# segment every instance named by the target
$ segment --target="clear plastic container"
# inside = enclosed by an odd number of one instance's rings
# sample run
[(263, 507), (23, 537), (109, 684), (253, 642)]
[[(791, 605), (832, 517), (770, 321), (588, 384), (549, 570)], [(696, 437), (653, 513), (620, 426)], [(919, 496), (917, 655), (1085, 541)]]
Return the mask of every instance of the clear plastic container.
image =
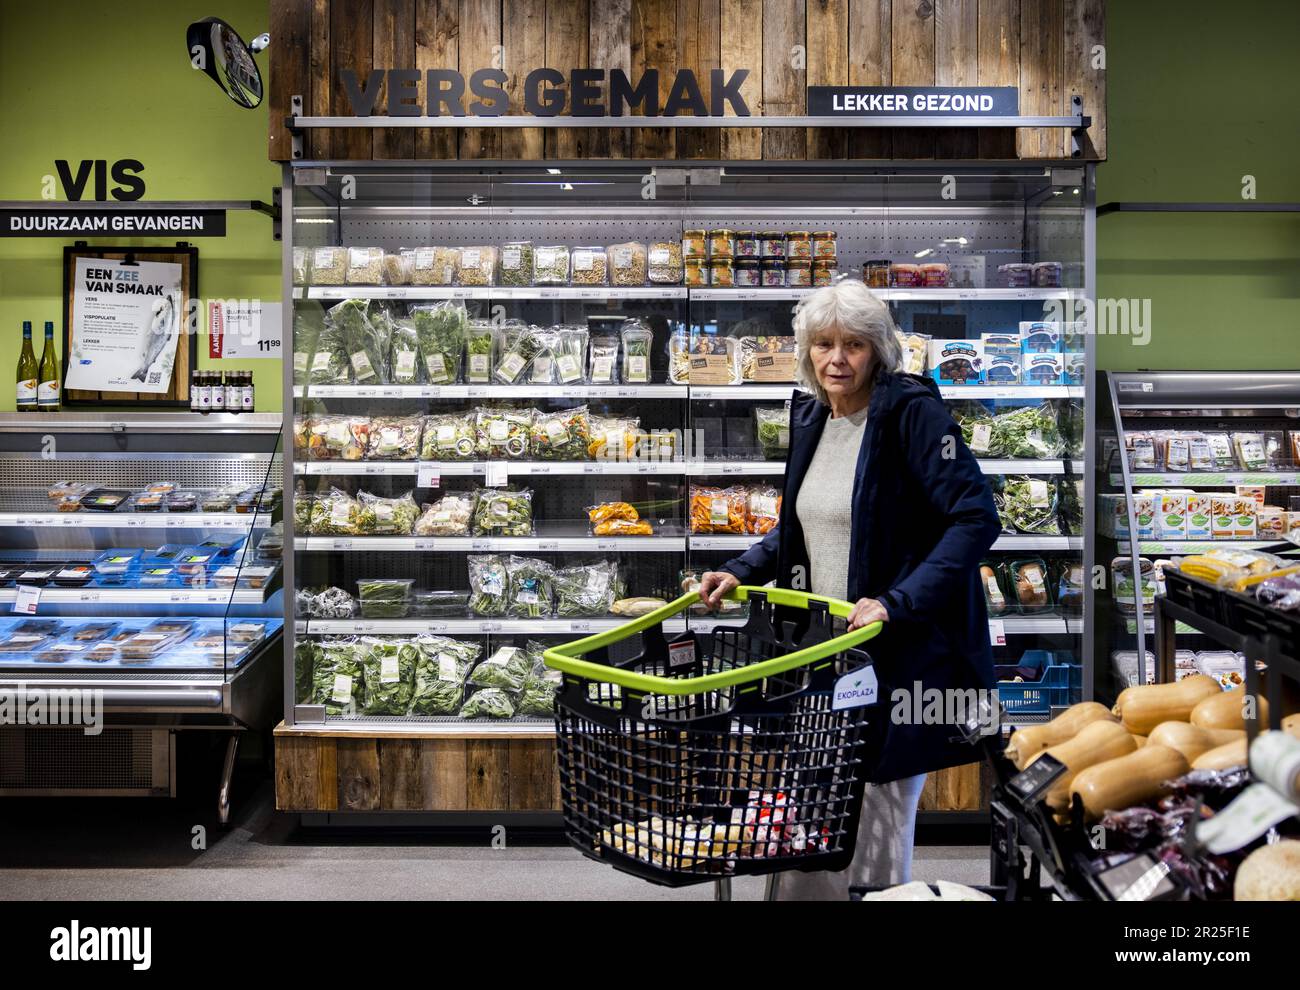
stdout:
[(363, 603), (367, 601), (403, 601), (410, 598), (414, 580), (410, 579), (376, 578), (362, 578), (357, 580), (358, 597)]
[(651, 245), (648, 254), (648, 281), (653, 284), (680, 284), (682, 279), (683, 264), (681, 244), (675, 240), (670, 242), (656, 242)]
[(500, 281), (503, 286), (526, 287), (532, 285), (534, 261), (534, 252), (531, 240), (505, 242), (502, 246)]
[(631, 323), (624, 326), (621, 333), (623, 360), (622, 376), (624, 384), (643, 384), (650, 382), (650, 353), (653, 337), (652, 331), (640, 324)]
[(485, 384), (491, 381), (493, 368), (496, 361), (496, 349), (497, 335), (496, 328), (490, 324), (471, 324), (466, 333), (466, 381), (471, 384)]
[(536, 247), (534, 253), (533, 283), (538, 286), (568, 286), (570, 276), (570, 251), (567, 245), (548, 245)]
[(576, 286), (602, 286), (608, 283), (608, 257), (604, 246), (582, 246), (573, 248), (570, 260), (571, 264), (571, 283)]
[(459, 267), (457, 279), (459, 285), (469, 287), (496, 285), (499, 259), (498, 248), (490, 245), (463, 247), (459, 253)]
[(349, 285), (379, 285), (383, 283), (385, 251), (380, 247), (349, 247), (348, 252), (348, 262), (345, 281)]
[(410, 601), (410, 614), (422, 617), (457, 617), (467, 615), (469, 597), (468, 592), (444, 590), (414, 592)]
[(609, 246), (607, 254), (611, 285), (620, 286), (640, 286), (645, 284), (647, 276), (647, 250), (645, 245), (637, 242), (629, 242)]
[(116, 548), (103, 551), (94, 559), (93, 566), (97, 574), (104, 575), (120, 575), (126, 573), (140, 562), (143, 551), (137, 548)]

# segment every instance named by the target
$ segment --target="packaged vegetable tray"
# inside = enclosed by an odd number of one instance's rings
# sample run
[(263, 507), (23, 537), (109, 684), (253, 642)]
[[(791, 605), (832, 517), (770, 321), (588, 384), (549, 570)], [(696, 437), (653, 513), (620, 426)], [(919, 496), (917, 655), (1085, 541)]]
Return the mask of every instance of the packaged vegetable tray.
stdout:
[(1033, 614), (1050, 610), (1052, 603), (1048, 571), (1045, 561), (1040, 557), (1008, 561), (1007, 568), (1008, 584), (1019, 611), (1024, 614)]
[(534, 458), (545, 460), (587, 460), (590, 437), (590, 424), (587, 405), (582, 405), (567, 409), (550, 412), (535, 411), (530, 433), (530, 445)]
[(495, 406), (484, 406), (475, 409), (475, 428), (476, 456), (481, 459), (526, 459), (530, 453), (530, 436), (535, 410)]
[(411, 491), (397, 497), (382, 497), (363, 491), (357, 496), (362, 508), (357, 523), (359, 532), (363, 535), (411, 535), (419, 513)]

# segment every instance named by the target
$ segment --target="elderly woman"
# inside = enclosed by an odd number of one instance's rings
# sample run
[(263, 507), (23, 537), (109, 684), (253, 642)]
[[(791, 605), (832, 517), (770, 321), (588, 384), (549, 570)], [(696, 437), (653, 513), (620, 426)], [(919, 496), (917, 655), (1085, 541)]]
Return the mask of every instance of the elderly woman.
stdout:
[(909, 881), (916, 808), (927, 772), (973, 761), (970, 746), (953, 740), (957, 730), (951, 724), (911, 724), (915, 691), (991, 689), (994, 682), (984, 599), (978, 580), (978, 563), (997, 537), (1000, 528), (990, 488), (931, 381), (900, 372), (901, 350), (888, 308), (860, 282), (847, 281), (815, 291), (797, 308), (794, 324), (799, 350), (798, 381), (812, 394), (796, 392), (790, 410), (790, 444), (779, 523), (760, 543), (702, 578), (700, 595), (712, 608), (736, 584), (776, 584), (854, 602), (850, 629), (881, 620), (883, 632), (868, 644), (879, 683), (878, 728), (855, 855), (849, 868), (838, 873), (791, 873), (782, 879), (781, 897), (793, 899), (847, 898), (849, 885), (885, 886)]

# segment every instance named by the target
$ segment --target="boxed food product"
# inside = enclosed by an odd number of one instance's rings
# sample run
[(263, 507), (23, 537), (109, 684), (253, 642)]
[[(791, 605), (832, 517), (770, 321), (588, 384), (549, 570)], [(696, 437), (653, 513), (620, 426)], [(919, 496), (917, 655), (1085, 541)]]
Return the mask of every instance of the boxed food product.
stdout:
[(1022, 354), (1041, 353), (1062, 353), (1062, 331), (1060, 322), (1022, 321), (1019, 326)]
[(1064, 384), (1064, 356), (1058, 352), (1039, 352), (1035, 351), (1022, 354), (1022, 379), (1025, 384), (1040, 385), (1055, 385)]
[[(689, 360), (689, 382), (696, 385), (728, 385), (740, 383), (742, 376), (739, 342), (734, 338), (698, 333), (692, 336)], [(755, 367), (762, 361), (765, 371), (779, 372), (779, 365), (786, 364), (793, 366), (793, 355), (786, 355), (790, 361), (779, 361), (780, 355), (773, 354), (760, 356), (755, 359)]]
[(1265, 505), (1257, 507), (1257, 515), (1256, 522), (1257, 534), (1260, 539), (1276, 540), (1280, 542), (1286, 539), (1289, 517), (1287, 511), (1278, 507)]
[(100, 488), (96, 488), (81, 496), (79, 503), (81, 508), (94, 511), (115, 511), (130, 499), (133, 493), (129, 491)]
[(1197, 655), (1195, 651), (1189, 650), (1176, 650), (1175, 655), (1175, 680), (1181, 680), (1199, 672), (1196, 665)]
[(1187, 495), (1182, 493), (1164, 492), (1158, 496), (1159, 504), (1156, 522), (1156, 530), (1157, 540), (1183, 540), (1188, 538), (1187, 511)]
[(1239, 499), (1235, 507), (1233, 526), (1233, 539), (1254, 539), (1257, 535), (1258, 512), (1259, 507), (1254, 499)]
[(1129, 457), (1130, 469), (1136, 471), (1152, 471), (1157, 470), (1160, 464), (1157, 457), (1157, 448), (1153, 437), (1149, 433), (1131, 432), (1125, 434), (1125, 445)]
[(1243, 499), (1234, 495), (1216, 494), (1211, 495), (1212, 532), (1212, 539), (1233, 539), (1235, 535), (1235, 527), (1238, 509), (1243, 507), (1247, 501), (1253, 506), (1253, 499)]
[(1099, 507), (1099, 525), (1103, 534), (1117, 539), (1128, 539), (1129, 535), (1127, 495), (1119, 494), (1101, 494), (1097, 496)]
[(741, 380), (756, 382), (794, 382), (797, 357), (796, 339), (791, 336), (745, 336), (739, 337)]
[(1186, 496), (1187, 506), (1186, 516), (1187, 532), (1186, 539), (1191, 540), (1209, 540), (1214, 538), (1212, 496), (1207, 493), (1191, 493)]
[(127, 548), (120, 548), (106, 550), (99, 554), (92, 563), (97, 574), (106, 575), (119, 575), (127, 573), (130, 569), (138, 565), (141, 559), (143, 551), (139, 549)]
[(141, 573), (140, 582), (142, 586), (151, 587), (164, 587), (173, 585), (177, 580), (177, 574), (175, 565), (158, 563), (160, 564), (146, 564)]
[(1021, 384), (1023, 379), (1023, 370), (1020, 355), (1011, 356), (1003, 355), (997, 355), (990, 357), (986, 357), (986, 367), (984, 375), (984, 382), (989, 385), (1006, 385)]
[(1022, 341), (1020, 335), (1014, 332), (994, 332), (992, 333), (982, 333), (980, 337), (986, 359), (991, 359), (995, 357), (1013, 357), (1018, 363), (1022, 353)]
[(987, 612), (991, 616), (999, 616), (1004, 614), (1008, 611), (1009, 605), (1008, 598), (1004, 590), (1005, 576), (1001, 564), (991, 561), (983, 561), (980, 566), (980, 575), (983, 588)]
[(1139, 492), (1134, 494), (1132, 502), (1134, 519), (1138, 528), (1137, 539), (1141, 541), (1155, 540), (1156, 534), (1157, 496), (1147, 492)]
[(1258, 506), (1264, 506), (1267, 498), (1267, 486), (1242, 485), (1235, 486), (1236, 495), (1243, 498), (1249, 498), (1254, 500)]
[(942, 385), (980, 384), (983, 380), (985, 360), (982, 341), (963, 339), (934, 339), (929, 344), (929, 364), (934, 380)]
[(1066, 385), (1081, 385), (1085, 383), (1087, 372), (1086, 355), (1079, 352), (1066, 352), (1064, 356), (1063, 378)]

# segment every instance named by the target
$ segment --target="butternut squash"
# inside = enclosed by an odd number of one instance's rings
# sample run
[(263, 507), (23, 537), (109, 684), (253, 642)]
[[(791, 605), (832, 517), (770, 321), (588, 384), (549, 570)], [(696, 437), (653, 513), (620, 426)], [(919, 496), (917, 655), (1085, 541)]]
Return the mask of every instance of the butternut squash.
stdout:
[(1225, 744), (1206, 751), (1196, 758), (1192, 763), (1193, 770), (1223, 770), (1246, 765), (1248, 760), (1245, 734), (1243, 732), (1240, 738)]
[(1098, 702), (1083, 702), (1073, 706), (1049, 722), (1018, 729), (1013, 733), (1004, 754), (1019, 770), (1023, 770), (1033, 758), (1048, 747), (1068, 741), (1087, 725), (1098, 720), (1117, 721), (1108, 709)]
[(1149, 742), (1149, 736), (1134, 734), (1132, 736), (1138, 748), (1144, 747)]
[(1127, 755), (1095, 764), (1082, 770), (1075, 776), (1070, 789), (1071, 801), (1076, 793), (1080, 796), (1087, 820), (1095, 820), (1110, 810), (1122, 810), (1170, 792), (1169, 782), (1189, 771), (1188, 761), (1180, 752), (1168, 746), (1160, 745), (1153, 741), (1141, 749)]
[(1300, 738), (1300, 713), (1296, 713), (1285, 717), (1281, 721), (1281, 730), (1296, 738)]
[(1244, 730), (1203, 728), (1186, 722), (1171, 721), (1162, 723), (1151, 732), (1149, 739), (1150, 744), (1167, 746), (1180, 752), (1189, 763), (1207, 751), (1245, 737)]
[[(1188, 719), (1193, 725), (1211, 729), (1234, 729), (1245, 730), (1246, 724), (1243, 715), (1243, 704), (1246, 697), (1244, 686), (1203, 699), (1196, 704)], [(1256, 724), (1262, 729), (1268, 726), (1269, 711), (1267, 701), (1262, 696), (1257, 698), (1258, 704), (1254, 714), (1258, 720)]]
[(1076, 774), (1087, 767), (1132, 753), (1137, 749), (1137, 744), (1123, 726), (1113, 721), (1096, 721), (1088, 724), (1069, 740), (1047, 748), (1028, 761), (1030, 765), (1046, 753), (1063, 762), (1067, 769), (1053, 784), (1043, 798), (1055, 812), (1063, 813), (1068, 806), (1070, 786)]
[[(1200, 701), (1222, 692), (1217, 680), (1202, 674), (1197, 674), (1174, 683), (1133, 686), (1122, 692), (1113, 710), (1114, 714), (1121, 718), (1125, 728), (1133, 733), (1147, 735), (1163, 721), (1188, 721), (1191, 712)], [(1231, 726), (1211, 726), (1220, 728)]]

